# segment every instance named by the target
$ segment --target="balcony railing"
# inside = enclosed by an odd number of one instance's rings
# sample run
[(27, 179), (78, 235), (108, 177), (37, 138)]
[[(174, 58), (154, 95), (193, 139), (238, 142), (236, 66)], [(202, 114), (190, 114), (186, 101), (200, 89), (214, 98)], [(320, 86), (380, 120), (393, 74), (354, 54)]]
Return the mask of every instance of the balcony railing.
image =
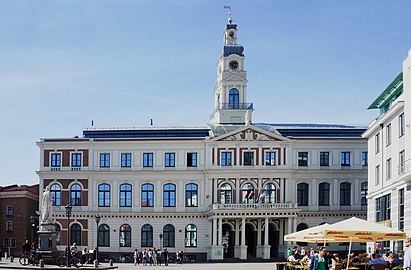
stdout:
[(216, 107), (211, 115), (211, 116), (218, 110), (253, 110), (253, 103), (221, 103)]
[(260, 209), (265, 210), (272, 209), (270, 210), (290, 209), (294, 209), (298, 208), (298, 204), (297, 203), (293, 203), (289, 202), (291, 203), (252, 203), (246, 204), (248, 203), (240, 204), (214, 204), (210, 206), (211, 210), (248, 210), (246, 209), (254, 210), (258, 210)]

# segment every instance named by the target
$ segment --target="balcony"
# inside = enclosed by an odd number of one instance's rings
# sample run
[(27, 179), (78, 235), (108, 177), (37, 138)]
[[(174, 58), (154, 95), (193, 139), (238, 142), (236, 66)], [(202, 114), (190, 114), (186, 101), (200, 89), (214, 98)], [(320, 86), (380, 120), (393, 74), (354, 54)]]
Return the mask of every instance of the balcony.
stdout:
[(289, 202), (290, 203), (252, 203), (246, 204), (248, 203), (240, 204), (214, 204), (210, 206), (210, 210), (273, 210), (296, 209), (298, 208), (298, 204)]
[(215, 112), (219, 110), (254, 110), (253, 105), (253, 103), (220, 103), (215, 109), (211, 115), (211, 116), (214, 115)]

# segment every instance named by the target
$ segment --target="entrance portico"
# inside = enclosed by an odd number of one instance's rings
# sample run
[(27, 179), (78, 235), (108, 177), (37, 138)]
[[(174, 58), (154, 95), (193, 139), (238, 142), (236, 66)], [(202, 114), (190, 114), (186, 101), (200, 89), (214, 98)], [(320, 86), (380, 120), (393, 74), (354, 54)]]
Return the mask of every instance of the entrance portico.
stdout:
[(223, 260), (226, 258), (235, 258), (245, 260), (252, 258), (269, 259), (278, 256), (279, 252), (285, 247), (282, 245), (283, 231), (295, 231), (295, 218), (299, 210), (295, 204), (289, 203), (266, 204), (262, 203), (260, 204), (237, 204), (233, 205), (223, 204), (214, 204), (208, 216), (212, 226), (212, 237), (211, 246), (209, 247), (208, 260)]

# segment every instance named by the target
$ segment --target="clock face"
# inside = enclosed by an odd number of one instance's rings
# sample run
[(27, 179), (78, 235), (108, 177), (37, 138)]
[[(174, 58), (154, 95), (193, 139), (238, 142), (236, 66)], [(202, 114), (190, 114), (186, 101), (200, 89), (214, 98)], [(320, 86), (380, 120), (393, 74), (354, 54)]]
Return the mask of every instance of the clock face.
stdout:
[(238, 63), (238, 62), (234, 60), (229, 63), (229, 67), (232, 69), (237, 69), (239, 64)]

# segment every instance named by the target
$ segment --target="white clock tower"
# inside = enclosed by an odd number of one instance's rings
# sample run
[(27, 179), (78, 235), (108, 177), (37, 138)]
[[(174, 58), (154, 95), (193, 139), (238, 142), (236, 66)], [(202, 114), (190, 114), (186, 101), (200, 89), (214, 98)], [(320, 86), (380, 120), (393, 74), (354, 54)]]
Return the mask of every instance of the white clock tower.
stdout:
[(215, 100), (215, 109), (210, 119), (210, 125), (228, 125), (226, 124), (244, 125), (252, 122), (253, 103), (247, 103), (246, 93), (247, 85), (246, 71), (244, 69), (244, 47), (237, 43), (237, 25), (232, 23), (232, 19), (230, 15), (224, 34), (224, 43), (223, 50), (218, 60), (217, 69), (217, 77), (214, 90)]

